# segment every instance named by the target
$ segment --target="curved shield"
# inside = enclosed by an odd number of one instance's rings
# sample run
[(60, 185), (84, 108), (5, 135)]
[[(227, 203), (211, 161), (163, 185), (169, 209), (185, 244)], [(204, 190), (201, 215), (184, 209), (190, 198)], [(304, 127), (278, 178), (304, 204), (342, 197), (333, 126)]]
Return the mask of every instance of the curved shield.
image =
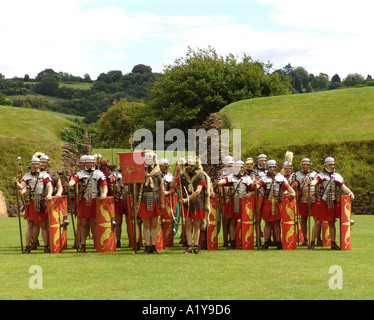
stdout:
[(248, 199), (243, 198), (242, 201), (242, 232), (241, 236), (242, 240), (242, 249), (245, 250), (252, 250), (254, 247), (254, 222), (255, 202), (255, 198), (256, 197), (252, 196)]
[(350, 223), (351, 215), (351, 200), (350, 196), (346, 195), (341, 195), (340, 198), (340, 207), (341, 212), (340, 227), (340, 238), (341, 250), (343, 251), (347, 251), (351, 250), (351, 221)]
[(60, 222), (62, 221), (62, 217), (67, 215), (67, 199), (66, 195), (61, 197), (52, 197), (52, 200), (48, 201), (47, 206), (48, 221), (49, 239), (49, 245), (51, 253), (62, 253), (63, 244), (61, 234), (61, 227)]
[(296, 228), (295, 224), (296, 208), (296, 204), (295, 199), (290, 200), (290, 196), (282, 196), (282, 227), (281, 238), (283, 250), (296, 250)]
[(115, 216), (115, 205), (113, 197), (108, 197), (104, 200), (96, 199), (96, 205), (97, 221), (97, 239), (96, 243), (98, 252), (115, 252), (116, 248), (116, 243), (115, 234), (113, 231), (113, 226), (112, 222)]

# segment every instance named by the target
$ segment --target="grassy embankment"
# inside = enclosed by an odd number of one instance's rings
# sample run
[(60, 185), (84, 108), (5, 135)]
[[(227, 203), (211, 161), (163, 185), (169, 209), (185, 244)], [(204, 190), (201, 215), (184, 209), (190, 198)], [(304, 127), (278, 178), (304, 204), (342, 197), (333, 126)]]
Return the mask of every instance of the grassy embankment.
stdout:
[(241, 128), (242, 158), (250, 157), (256, 158), (258, 154), (265, 153), (270, 158), (276, 159), (279, 167), (283, 164), (285, 151), (294, 151), (294, 159), (295, 169), (299, 167), (300, 160), (305, 157), (309, 157), (313, 162), (315, 170), (322, 170), (324, 157), (333, 156), (336, 161), (336, 171), (341, 173), (350, 187), (357, 189), (374, 190), (374, 87), (365, 87), (321, 92), (299, 95), (291, 95), (245, 100), (231, 104), (224, 108), (219, 112), (224, 119), (226, 128)]

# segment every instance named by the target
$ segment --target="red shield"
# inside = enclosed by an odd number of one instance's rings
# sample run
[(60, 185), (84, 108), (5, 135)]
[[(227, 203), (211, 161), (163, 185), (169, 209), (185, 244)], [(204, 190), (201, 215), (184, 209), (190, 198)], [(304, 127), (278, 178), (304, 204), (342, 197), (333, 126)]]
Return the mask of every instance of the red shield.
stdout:
[(346, 195), (341, 195), (340, 198), (341, 217), (340, 222), (340, 238), (341, 250), (346, 251), (352, 250), (351, 249), (351, 232), (350, 228), (351, 224), (350, 222), (351, 218), (351, 201), (350, 196)]
[(327, 221), (323, 221), (322, 224), (322, 237), (323, 247), (331, 247), (331, 238), (329, 230), (329, 226)]
[(217, 204), (218, 198), (216, 197), (211, 197), (210, 200), (210, 208), (211, 208), (209, 216), (209, 225), (207, 228), (207, 249), (210, 250), (218, 250), (218, 229), (217, 222), (218, 224), (217, 217), (218, 219)]
[(113, 197), (108, 197), (104, 200), (96, 199), (97, 232), (97, 239), (96, 243), (98, 252), (115, 252), (116, 247), (115, 244), (115, 234), (112, 230), (112, 220), (115, 216), (115, 206)]
[(283, 250), (292, 250), (296, 249), (296, 228), (295, 223), (296, 207), (296, 203), (295, 199), (291, 200), (289, 196), (282, 196), (282, 229), (281, 238)]
[(243, 198), (242, 201), (242, 249), (245, 250), (252, 250), (254, 246), (254, 224), (255, 202), (255, 198), (256, 197), (252, 196), (248, 199)]
[(145, 152), (124, 152), (119, 154), (120, 164), (121, 168), (122, 178), (123, 183), (127, 184), (140, 183), (144, 183), (145, 181), (144, 153)]
[(49, 231), (49, 244), (51, 253), (61, 253), (63, 245), (62, 241), (61, 232), (60, 222), (62, 221), (62, 217), (67, 215), (67, 196), (61, 197), (52, 197), (52, 200), (48, 201), (47, 208), (48, 219)]

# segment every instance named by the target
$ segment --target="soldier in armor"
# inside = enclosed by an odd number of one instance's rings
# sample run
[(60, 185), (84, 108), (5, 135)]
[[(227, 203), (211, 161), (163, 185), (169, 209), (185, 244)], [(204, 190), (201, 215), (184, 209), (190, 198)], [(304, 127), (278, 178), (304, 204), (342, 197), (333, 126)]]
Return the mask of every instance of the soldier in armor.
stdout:
[(17, 186), (21, 195), (28, 193), (28, 199), (24, 217), (28, 222), (25, 236), (26, 240), (26, 248), (24, 253), (30, 253), (31, 247), (31, 241), (35, 224), (41, 221), (42, 236), (44, 244), (44, 253), (50, 253), (49, 244), (49, 236), (47, 223), (48, 221), (48, 217), (46, 211), (46, 200), (52, 200), (52, 179), (48, 172), (40, 170), (40, 159), (37, 157), (32, 157), (31, 164), (32, 171), (25, 174), (22, 178), (21, 183), (17, 182), (16, 178)]
[[(52, 196), (56, 196), (58, 197), (62, 196), (63, 188), (59, 174), (54, 170), (51, 168), (50, 163), (50, 159), (48, 155), (44, 154), (43, 153), (40, 157), (40, 170), (48, 172), (52, 179), (52, 185), (53, 191)], [(31, 250), (32, 250), (36, 249), (39, 244), (38, 238), (41, 226), (40, 221), (35, 223), (33, 233), (33, 239), (34, 241)], [(64, 216), (63, 219), (64, 226), (67, 226), (69, 223), (67, 216)]]
[[(192, 251), (196, 254), (200, 254), (198, 246), (200, 235), (201, 221), (207, 217), (210, 211), (210, 179), (204, 171), (197, 156), (186, 156), (185, 170), (183, 174), (181, 174), (181, 169), (179, 164), (176, 165), (176, 171), (170, 186), (175, 187), (181, 184), (183, 192), (183, 197), (180, 201), (184, 205), (184, 209), (187, 213), (186, 220), (186, 227), (187, 249), (184, 254), (192, 253)], [(194, 232), (194, 251), (192, 248), (192, 232)]]
[(264, 193), (264, 199), (261, 206), (260, 213), (262, 218), (265, 222), (264, 235), (265, 242), (261, 249), (269, 249), (270, 241), (272, 226), (273, 221), (274, 223), (274, 231), (277, 242), (277, 248), (282, 249), (280, 225), (280, 221), (282, 217), (282, 196), (284, 191), (288, 192), (291, 198), (295, 197), (295, 192), (284, 177), (284, 176), (276, 172), (277, 166), (275, 160), (267, 160), (267, 167), (268, 170), (265, 176), (261, 177), (256, 186), (258, 188), (264, 188), (263, 195)]
[(335, 218), (340, 218), (340, 208), (337, 202), (337, 188), (339, 187), (344, 194), (350, 196), (352, 201), (354, 199), (354, 195), (350, 189), (345, 186), (343, 178), (339, 173), (335, 172), (335, 160), (331, 157), (327, 157), (324, 161), (324, 172), (319, 172), (313, 180), (310, 178), (307, 183), (311, 186), (319, 185), (319, 192), (314, 204), (312, 212), (316, 220), (315, 224), (313, 228), (310, 249), (314, 249), (315, 244), (315, 240), (320, 231), (321, 227), (322, 221), (328, 221), (331, 240), (331, 249), (336, 250), (341, 250), (335, 241), (336, 235)]
[(116, 243), (116, 248), (121, 248), (121, 241), (123, 217), (125, 214), (126, 224), (126, 229), (129, 241), (130, 239), (130, 224), (129, 215), (127, 209), (127, 198), (129, 194), (129, 190), (128, 186), (122, 182), (122, 175), (120, 167), (119, 167), (109, 175), (110, 182), (113, 190), (115, 203), (115, 216), (116, 226), (115, 230), (117, 242)]
[(316, 186), (311, 186), (306, 182), (310, 179), (314, 180), (318, 174), (311, 169), (311, 160), (308, 158), (303, 158), (301, 161), (301, 169), (292, 176), (292, 180), (291, 185), (295, 191), (297, 189), (298, 205), (298, 212), (301, 217), (301, 229), (304, 236), (304, 241), (301, 245), (308, 245), (307, 232), (307, 227), (308, 219), (316, 194)]
[(162, 211), (165, 207), (164, 180), (163, 175), (157, 162), (157, 156), (155, 152), (151, 151), (146, 151), (144, 156), (145, 174), (145, 183), (140, 188), (139, 198), (140, 199), (138, 215), (143, 221), (143, 228), (145, 243), (145, 248), (144, 253), (146, 254), (150, 253), (157, 254), (156, 244), (158, 231), (158, 218), (162, 215)]
[[(229, 216), (230, 196), (230, 192), (231, 186), (229, 185), (218, 186), (216, 182), (215, 184), (218, 188), (218, 192), (220, 193), (221, 200), (220, 204), (224, 203), (223, 204), (222, 213), (222, 219), (223, 241), (223, 247), (228, 247), (229, 239), (228, 241), (229, 231), (229, 221), (228, 214)], [(235, 163), (233, 157), (228, 155), (223, 160), (224, 167), (221, 169), (217, 180), (219, 181), (233, 174), (234, 172), (234, 165)]]
[(77, 199), (78, 203), (78, 215), (80, 234), (81, 252), (86, 252), (86, 239), (89, 233), (90, 226), (94, 237), (96, 237), (96, 198), (103, 200), (106, 198), (108, 190), (106, 178), (105, 174), (102, 171), (95, 169), (95, 159), (92, 155), (87, 155), (85, 161), (85, 170), (79, 170), (69, 182), (67, 186), (72, 187), (77, 183), (81, 183), (82, 187), (80, 191), (80, 199)]
[(240, 160), (235, 163), (234, 168), (234, 172), (216, 183), (219, 186), (227, 185), (230, 186), (230, 198), (228, 215), (229, 223), (230, 245), (229, 249), (235, 249), (236, 245), (236, 228), (237, 220), (240, 219), (242, 214), (241, 209), (241, 202), (243, 197), (250, 198), (253, 187), (253, 180), (246, 173), (244, 167), (244, 162)]

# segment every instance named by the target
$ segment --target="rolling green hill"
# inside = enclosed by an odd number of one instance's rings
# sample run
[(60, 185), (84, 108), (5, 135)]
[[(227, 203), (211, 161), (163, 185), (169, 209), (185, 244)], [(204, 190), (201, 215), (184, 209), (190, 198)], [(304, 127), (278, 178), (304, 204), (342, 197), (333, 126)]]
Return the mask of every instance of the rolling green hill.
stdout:
[(219, 112), (225, 123), (225, 127), (241, 129), (242, 149), (242, 156), (256, 158), (259, 153), (264, 153), (278, 161), (280, 167), (284, 160), (284, 155), (287, 150), (294, 152), (294, 162), (296, 169), (302, 157), (309, 157), (314, 163), (314, 170), (321, 170), (324, 157), (333, 156), (337, 162), (336, 170), (343, 175), (348, 185), (354, 188), (374, 190), (374, 87), (364, 87), (320, 92), (300, 95), (291, 95), (245, 100), (228, 105)]
[(52, 167), (61, 170), (61, 151), (63, 143), (60, 134), (65, 127), (70, 127), (74, 123), (57, 115), (33, 109), (4, 106), (0, 106), (0, 151), (2, 163), (0, 167), (0, 188), (4, 193), (6, 199), (13, 197), (12, 190), (13, 183), (12, 178), (17, 174), (18, 156), (22, 157), (22, 162), (25, 170), (29, 166), (30, 160), (33, 154), (38, 151), (46, 153), (50, 156)]

